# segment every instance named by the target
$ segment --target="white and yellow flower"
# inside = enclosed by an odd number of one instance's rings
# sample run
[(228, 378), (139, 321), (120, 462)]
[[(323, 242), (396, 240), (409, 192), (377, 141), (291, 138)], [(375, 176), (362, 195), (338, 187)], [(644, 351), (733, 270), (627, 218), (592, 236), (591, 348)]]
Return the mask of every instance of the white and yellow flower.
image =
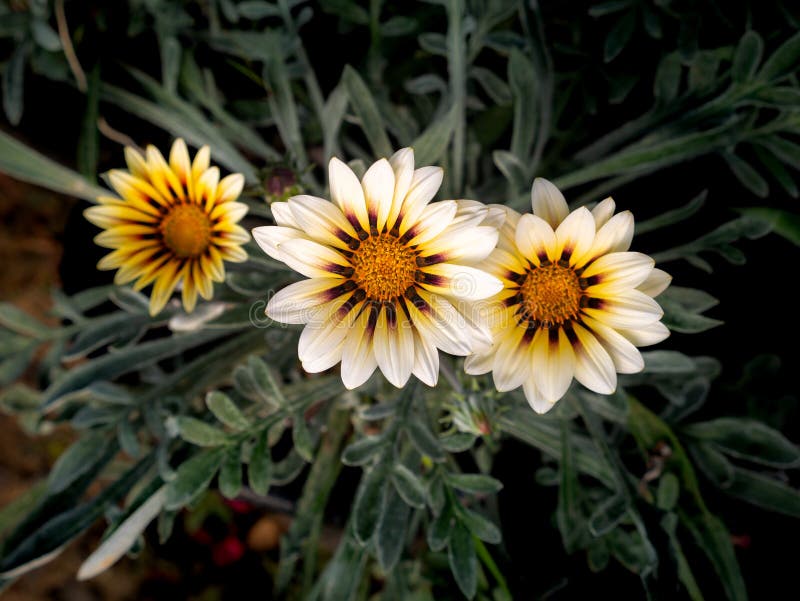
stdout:
[(282, 289), (270, 301), (265, 312), (276, 321), (306, 325), (300, 337), (298, 355), (306, 372), (322, 372), (341, 362), (342, 382), (351, 389), (363, 384), (378, 367), (394, 386), (403, 387), (412, 374), (431, 387), (437, 383), (439, 367), (438, 349), (454, 355), (468, 355), (479, 341), (490, 342), (484, 333), (456, 307), (461, 301), (487, 298), (502, 289), (500, 280), (470, 265), (485, 259), (496, 245), (498, 213), (476, 202), (448, 200), (430, 203), (442, 183), (442, 169), (435, 167), (414, 168), (414, 151), (408, 147), (371, 165), (361, 181), (346, 164), (334, 157), (329, 164), (330, 201), (304, 194), (271, 205), (277, 225), (255, 228), (252, 235), (265, 252), (308, 278)]
[(617, 373), (634, 373), (643, 369), (643, 359), (636, 347), (657, 344), (669, 335), (668, 329), (660, 322), (663, 312), (654, 298), (670, 284), (671, 276), (654, 267), (654, 261), (644, 254), (628, 251), (634, 231), (634, 218), (628, 210), (614, 215), (615, 203), (610, 197), (602, 201), (591, 211), (583, 207), (571, 212), (561, 192), (549, 181), (537, 178), (532, 189), (533, 214), (522, 215), (508, 208), (497, 248), (485, 264), (487, 270), (501, 279), (505, 288), (494, 297), (482, 313), (494, 341), (466, 359), (465, 368), (470, 375), (491, 372), (498, 391), (508, 391), (523, 385), (525, 396), (535, 411), (545, 413), (565, 394), (573, 378), (595, 392), (609, 394), (616, 389)]
[(110, 184), (121, 198), (102, 196), (98, 198), (99, 205), (87, 209), (84, 214), (89, 221), (105, 230), (94, 239), (97, 244), (114, 250), (97, 264), (101, 270), (118, 269), (114, 280), (119, 286), (135, 280), (134, 289), (138, 290), (153, 282), (149, 313), (154, 316), (161, 311), (177, 286), (181, 285), (183, 306), (188, 313), (195, 308), (198, 293), (207, 300), (213, 296), (213, 283), (224, 280), (224, 261), (241, 262), (248, 256), (241, 246), (250, 239), (248, 233), (237, 224), (247, 212), (247, 205), (235, 202), (242, 190), (245, 181), (241, 174), (232, 174), (220, 180), (219, 168), (210, 166), (209, 146), (202, 147), (191, 163), (185, 142), (178, 138), (172, 146), (168, 163), (156, 147), (148, 146), (145, 156), (128, 146), (124, 153), (129, 170), (113, 170), (109, 172)]

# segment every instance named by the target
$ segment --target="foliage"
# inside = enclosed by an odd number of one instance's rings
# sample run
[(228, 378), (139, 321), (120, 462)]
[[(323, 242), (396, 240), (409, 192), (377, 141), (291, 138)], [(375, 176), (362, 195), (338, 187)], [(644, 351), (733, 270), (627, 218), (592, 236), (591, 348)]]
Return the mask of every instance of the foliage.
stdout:
[[(80, 577), (91, 577), (126, 553), (154, 519), (164, 539), (177, 512), (195, 506), (210, 487), (233, 499), (247, 489), (258, 496), (298, 478), (303, 482), (292, 528), (283, 540), (275, 582), (278, 593), (300, 599), (364, 599), (369, 581), (378, 581), (376, 599), (431, 598), (435, 566), (446, 566), (466, 598), (511, 598), (501, 561), (503, 523), (494, 499), (503, 484), (492, 476), (496, 453), (510, 437), (542, 452), (537, 484), (559, 490), (552, 511), (567, 553), (585, 555), (591, 570), (602, 571), (612, 559), (639, 576), (649, 592), (660, 582), (678, 581), (689, 598), (747, 596), (727, 528), (703, 495), (712, 488), (766, 510), (800, 518), (800, 493), (786, 483), (786, 473), (800, 466), (800, 450), (776, 429), (750, 417), (700, 416), (721, 367), (715, 359), (662, 350), (647, 353), (644, 372), (622, 378), (618, 393), (605, 398), (574, 386), (564, 403), (545, 417), (535, 415), (516, 392), (498, 396), (485, 377), (447, 377), (435, 390), (411, 386), (397, 394), (377, 377), (356, 392), (345, 392), (337, 375), (307, 376), (294, 363), (298, 332), (263, 321), (264, 295), (293, 279), (283, 267), (252, 251), (250, 259), (215, 288), (215, 300), (188, 317), (174, 304), (157, 318), (148, 317), (146, 297), (125, 287), (103, 286), (69, 296), (53, 291), (53, 315), (62, 325), (48, 327), (9, 304), (0, 305), (0, 404), (5, 411), (71, 424), (80, 435), (29, 499), (0, 513), (0, 583), (6, 583), (47, 561), (104, 515), (112, 515), (105, 541), (83, 566)], [(90, 201), (99, 193), (96, 174), (104, 116), (114, 116), (129, 134), (144, 122), (149, 136), (183, 136), (191, 145), (211, 144), (214, 161), (247, 178), (245, 197), (255, 224), (272, 218), (267, 203), (289, 190), (322, 194), (326, 159), (346, 155), (357, 170), (395, 147), (412, 145), (419, 163), (439, 163), (447, 172), (444, 194), (524, 207), (533, 176), (557, 174), (556, 182), (581, 204), (691, 160), (724, 160), (741, 186), (743, 204), (756, 204), (777, 188), (797, 198), (800, 34), (761, 32), (731, 18), (723, 41), (704, 47), (695, 9), (682, 12), (670, 2), (617, 1), (594, 4), (567, 26), (575, 47), (565, 49), (557, 18), (535, 4), (514, 0), (445, 0), (418, 4), (408, 15), (387, 3), (269, 1), (129, 1), (125, 44), (155, 44), (161, 66), (131, 64), (121, 56), (98, 56), (88, 78), (70, 57), (92, 56), (81, 35), (51, 16), (74, 3), (36, 1), (0, 6), (0, 36), (14, 42), (3, 71), (3, 109), (12, 126), (22, 120), (26, 72), (77, 86), (85, 101), (77, 174), (0, 132), (0, 171)], [(715, 195), (715, 182), (708, 182), (709, 191), (654, 211), (636, 227), (639, 234), (670, 231), (670, 246), (653, 254), (659, 263), (681, 260), (710, 273), (720, 258), (738, 266), (746, 259), (737, 242), (774, 232), (798, 244), (798, 215), (785, 207), (746, 206), (709, 232), (681, 241), (677, 232)], [(324, 512), (342, 464), (362, 470), (337, 552), (321, 566), (316, 552)], [(676, 333), (698, 334), (721, 324), (705, 314), (719, 301), (703, 290), (678, 285), (661, 296), (666, 324)], [(304, 31), (318, 21), (368, 45), (354, 61), (315, 69)], [(642, 35), (659, 42), (651, 77), (627, 72), (630, 39)], [(609, 119), (602, 135), (588, 139), (586, 122), (624, 106), (624, 120)], [(719, 590), (701, 588), (697, 573), (710, 567), (718, 574)], [(602, 61), (592, 74), (575, 65), (575, 56), (593, 53)], [(95, 26), (111, 36), (111, 8), (103, 8)], [(34, 373), (36, 388), (14, 383), (24, 373)], [(458, 362), (444, 356), (442, 370), (460, 373)], [(605, 35), (597, 48), (588, 32), (599, 27)], [(585, 88), (597, 82), (599, 72), (606, 95)], [(98, 481), (103, 490), (88, 499), (85, 492)]]

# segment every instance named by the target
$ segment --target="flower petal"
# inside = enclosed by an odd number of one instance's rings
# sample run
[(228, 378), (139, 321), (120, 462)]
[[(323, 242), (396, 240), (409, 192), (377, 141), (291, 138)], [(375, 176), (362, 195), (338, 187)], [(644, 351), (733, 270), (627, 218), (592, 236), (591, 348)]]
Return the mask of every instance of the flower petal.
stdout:
[(277, 225), (287, 227), (292, 227), (297, 229), (301, 229), (301, 227), (294, 216), (288, 202), (276, 202), (269, 206), (270, 208), (274, 219)]
[(670, 284), (672, 280), (672, 276), (660, 269), (654, 268), (643, 282), (637, 286), (637, 289), (651, 297), (655, 298), (665, 290)]
[(406, 238), (412, 236), (408, 242), (408, 246), (415, 246), (423, 244), (435, 238), (451, 224), (456, 213), (457, 205), (455, 201), (442, 201), (429, 204), (423, 211), (418, 221), (405, 235)]
[(373, 349), (378, 366), (388, 381), (396, 387), (401, 388), (406, 384), (411, 375), (415, 362), (414, 339), (411, 325), (402, 311), (398, 311), (394, 305), (382, 307), (379, 314), (374, 332)]
[(496, 352), (493, 361), (493, 380), (498, 391), (503, 392), (512, 390), (520, 386), (528, 377), (532, 368), (531, 337), (529, 332), (520, 325), (509, 329), (498, 343)]
[(537, 388), (548, 402), (555, 402), (562, 398), (571, 383), (575, 370), (575, 355), (571, 344), (563, 330), (559, 329), (538, 329), (534, 338), (532, 360), (535, 367), (533, 372), (536, 378), (535, 382)]
[(503, 289), (503, 283), (497, 278), (482, 270), (471, 267), (449, 263), (440, 263), (423, 268), (421, 272), (424, 278), (422, 285), (425, 289), (438, 294), (442, 294), (464, 300), (480, 300), (495, 295)]
[(598, 229), (591, 248), (586, 254), (576, 260), (575, 266), (579, 267), (590, 261), (607, 254), (627, 251), (630, 247), (634, 232), (634, 219), (631, 211), (625, 211), (614, 216)]
[(288, 204), (296, 221), (302, 231), (307, 233), (308, 237), (318, 242), (328, 245), (335, 246), (344, 250), (349, 250), (348, 242), (357, 238), (357, 234), (338, 207), (332, 203), (323, 199), (306, 195), (298, 195), (289, 199)]
[(615, 392), (617, 381), (615, 366), (608, 352), (593, 334), (579, 324), (575, 323), (572, 327), (577, 339), (573, 344), (576, 359), (575, 370), (575, 378), (588, 389), (601, 394), (610, 394)]
[(364, 231), (370, 231), (366, 202), (362, 186), (354, 172), (342, 161), (334, 157), (329, 164), (329, 186), (332, 199), (340, 208), (349, 221), (354, 225), (359, 224)]
[(531, 192), (532, 206), (533, 214), (544, 220), (555, 230), (559, 225), (569, 214), (569, 209), (566, 201), (563, 195), (554, 184), (543, 178), (535, 178)]
[(539, 391), (536, 384), (536, 376), (532, 373), (523, 384), (523, 389), (526, 399), (533, 410), (539, 414), (544, 414), (551, 410), (555, 405), (555, 401), (548, 401)]
[(518, 251), (524, 258), (538, 266), (545, 260), (555, 261), (559, 258), (556, 253), (557, 241), (555, 234), (551, 226), (541, 218), (535, 215), (525, 214), (520, 217), (515, 233), (515, 244)]
[(589, 280), (589, 285), (586, 292), (591, 295), (605, 296), (635, 288), (645, 281), (653, 269), (654, 263), (653, 259), (646, 255), (636, 252), (617, 252), (601, 256), (588, 266), (582, 274), (582, 278)]
[(437, 237), (419, 247), (420, 256), (426, 258), (435, 256), (439, 262), (446, 261), (458, 261), (464, 263), (473, 263), (484, 260), (492, 251), (496, 247), (499, 234), (495, 228), (486, 226), (480, 226), (473, 228), (458, 228), (451, 232), (449, 228)]
[(284, 262), (282, 253), (277, 246), (291, 239), (306, 237), (300, 230), (288, 227), (276, 226), (262, 226), (253, 229), (252, 234), (254, 239), (262, 250), (269, 256), (278, 261)]
[(278, 244), (278, 250), (281, 254), (281, 260), (294, 270), (307, 277), (336, 277), (344, 270), (351, 269), (348, 260), (338, 252), (331, 248), (310, 240), (298, 237), (289, 239)]
[(588, 209), (580, 207), (568, 215), (555, 231), (557, 241), (556, 252), (557, 260), (569, 255), (569, 264), (572, 266), (576, 265), (577, 261), (587, 253), (592, 246), (595, 236), (595, 221)]
[(388, 160), (384, 158), (372, 164), (363, 177), (362, 182), (370, 224), (375, 225), (377, 233), (382, 231), (391, 210), (395, 188), (395, 174)]
[(439, 353), (435, 345), (414, 328), (414, 366), (412, 372), (417, 378), (425, 384), (431, 387), (435, 387), (438, 381), (439, 369)]
[(316, 310), (346, 292), (342, 287), (342, 280), (334, 278), (313, 278), (291, 284), (280, 290), (269, 300), (265, 312), (267, 316), (276, 321), (289, 324), (301, 324), (308, 323), (316, 314)]
[(373, 310), (365, 308), (357, 319), (345, 340), (342, 354), (341, 371), (342, 381), (347, 389), (353, 389), (361, 385), (368, 380), (377, 367), (377, 361), (373, 349), (373, 335), (375, 326)]
[(663, 315), (663, 311), (656, 301), (638, 290), (628, 290), (622, 293), (603, 299), (599, 308), (586, 307), (582, 309), (583, 312), (598, 321), (612, 328), (638, 330), (658, 321)]
[(386, 229), (391, 231), (395, 227), (397, 219), (400, 214), (405, 199), (411, 184), (414, 174), (414, 153), (412, 148), (403, 148), (395, 153), (389, 160), (391, 166), (394, 172), (395, 180), (395, 187), (392, 201), (392, 205), (386, 223)]
[(240, 196), (244, 186), (245, 180), (244, 176), (238, 173), (234, 173), (227, 176), (220, 181), (217, 190), (217, 203), (227, 203), (235, 200)]
[(619, 329), (619, 333), (621, 334), (633, 344), (639, 347), (649, 346), (664, 341), (670, 334), (669, 330), (660, 320), (652, 323), (634, 328), (628, 329)]
[(423, 167), (414, 171), (410, 187), (402, 205), (400, 215), (400, 225), (398, 231), (401, 236), (417, 223), (423, 211), (439, 190), (443, 179), (443, 170), (439, 167)]
[(596, 205), (591, 211), (596, 223), (596, 227), (598, 230), (605, 225), (612, 216), (616, 208), (613, 198), (607, 197)]
[(611, 358), (618, 373), (628, 374), (640, 372), (644, 367), (644, 362), (640, 352), (629, 340), (615, 330), (584, 315), (583, 320), (585, 326), (601, 341)]

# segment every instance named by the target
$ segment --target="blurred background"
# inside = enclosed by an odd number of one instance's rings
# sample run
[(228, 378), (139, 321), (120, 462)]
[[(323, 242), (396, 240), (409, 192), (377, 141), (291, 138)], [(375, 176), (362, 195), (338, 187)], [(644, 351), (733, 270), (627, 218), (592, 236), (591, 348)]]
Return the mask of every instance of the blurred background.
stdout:
[[(0, 61), (3, 65), (3, 107), (0, 129), (63, 164), (94, 174), (122, 165), (122, 144), (129, 139), (166, 148), (173, 137), (108, 96), (93, 99), (75, 84), (76, 61), (87, 86), (93, 79), (122, 88), (134, 87), (138, 72), (160, 79), (167, 65), (190, 52), (196, 65), (213, 73), (216, 86), (239, 114), (258, 125), (258, 107), (268, 95), (236, 62), (207, 43), (215, 26), (256, 33), (266, 27), (278, 28), (270, 3), (227, 0), (163, 0), (91, 1), (0, 0)], [(748, 28), (759, 32), (770, 50), (798, 30), (800, 11), (796, 2), (617, 0), (602, 2), (546, 0), (536, 3), (556, 74), (555, 139), (545, 151), (567, 157), (558, 135), (559, 128), (580, 128), (587, 143), (635, 116), (647, 113), (654, 99), (654, 76), (665, 54), (675, 52), (693, 69), (686, 77), (702, 78), (701, 66), (691, 62), (700, 48), (708, 50), (707, 63), (730, 52)], [(280, 536), (290, 527), (293, 491), (289, 488), (267, 502), (259, 499), (228, 501), (211, 492), (192, 515), (181, 514), (173, 538), (163, 546), (151, 530), (141, 550), (90, 583), (75, 582), (75, 571), (103, 533), (100, 525), (48, 565), (22, 578), (1, 596), (9, 601), (191, 599), (269, 599)], [(795, 220), (794, 236), (773, 235), (737, 243), (740, 253), (729, 262), (714, 257), (711, 275), (682, 261), (664, 265), (679, 286), (700, 287), (721, 301), (707, 315), (723, 324), (696, 335), (674, 334), (663, 346), (690, 354), (716, 356), (723, 367), (700, 414), (758, 417), (796, 442), (800, 437), (796, 376), (800, 371), (795, 293), (798, 228)], [(0, 175), (0, 298), (46, 321), (53, 288), (72, 293), (110, 281), (113, 274), (93, 268), (103, 252), (91, 242), (96, 230), (80, 215), (88, 203)], [(616, 563), (595, 574), (582, 556), (566, 554), (552, 519), (558, 489), (539, 486), (534, 476), (543, 463), (539, 453), (511, 439), (497, 457), (494, 475), (506, 485), (498, 499), (504, 542), (501, 566), (517, 599), (567, 599), (589, 594), (643, 599), (638, 576)], [(434, 2), (295, 2), (303, 12), (302, 39), (325, 96), (338, 84), (344, 64), (354, 65), (396, 98), (413, 93), (401, 84), (424, 63), (442, 58), (407, 41), (424, 32), (446, 30), (445, 18)], [(705, 203), (690, 220), (636, 239), (636, 250), (648, 252), (700, 236), (737, 215), (736, 209), (764, 204), (782, 209), (798, 221), (796, 186), (771, 178), (766, 192), (745, 168), (734, 169), (719, 153), (695, 155), (641, 178), (626, 178), (612, 191), (618, 207), (645, 219), (705, 193)], [(799, 520), (762, 509), (706, 486), (706, 501), (730, 528), (751, 598), (760, 600), (781, 586), (779, 598), (794, 598), (796, 554), (788, 542), (800, 539)], [(35, 438), (29, 435), (31, 425), (0, 413), (0, 525), (11, 520), (1, 509), (42, 479), (74, 436), (67, 426)], [(346, 467), (328, 510), (322, 544), (335, 549), (359, 473)], [(483, 135), (502, 139), (513, 110), (503, 104), (484, 115)], [(377, 13), (397, 31), (384, 29), (380, 47), (362, 23)], [(547, 161), (537, 175), (554, 178), (567, 172), (569, 159)], [(449, 581), (438, 580), (433, 565), (434, 598), (454, 598)], [(94, 117), (102, 126), (86, 134), (85, 122)], [(65, 53), (64, 22), (74, 43)], [(312, 161), (323, 154), (320, 146), (307, 149)], [(710, 570), (695, 574), (703, 581), (717, 578)], [(488, 58), (483, 78), (492, 79), (492, 58)], [(675, 598), (667, 585), (656, 598)], [(572, 191), (573, 198), (592, 189), (586, 186)], [(279, 178), (271, 181), (282, 194), (284, 182)], [(505, 79), (505, 68), (498, 59), (498, 76)], [(187, 93), (180, 79), (170, 85)], [(755, 160), (747, 147), (744, 158)]]

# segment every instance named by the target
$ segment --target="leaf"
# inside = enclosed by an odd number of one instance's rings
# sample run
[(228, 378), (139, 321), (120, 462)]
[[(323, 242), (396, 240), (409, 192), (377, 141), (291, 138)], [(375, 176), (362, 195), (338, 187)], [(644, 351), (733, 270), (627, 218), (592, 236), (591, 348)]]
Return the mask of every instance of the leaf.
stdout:
[(30, 42), (25, 42), (18, 45), (7, 62), (3, 71), (2, 81), (4, 110), (9, 121), (14, 127), (20, 124), (24, 106), (24, 78), (25, 66), (30, 49)]
[(746, 162), (737, 156), (731, 153), (726, 153), (723, 155), (732, 172), (743, 185), (754, 194), (764, 199), (769, 194), (769, 186), (762, 176), (752, 167)]
[(427, 497), (425, 487), (418, 477), (405, 466), (401, 464), (396, 464), (392, 473), (392, 481), (397, 492), (405, 502), (412, 507), (420, 509), (425, 506)]
[(294, 413), (293, 420), (292, 437), (295, 449), (305, 461), (312, 462), (314, 457), (314, 444), (311, 433), (309, 429), (302, 411)]
[(359, 542), (366, 544), (370, 539), (375, 531), (380, 515), (387, 489), (386, 482), (388, 467), (386, 463), (381, 463), (364, 472), (353, 507), (353, 514), (354, 532)]
[(766, 81), (771, 81), (790, 74), (796, 71), (798, 63), (800, 63), (800, 31), (782, 44), (765, 62), (758, 75), (759, 79)]
[(397, 37), (412, 34), (417, 30), (417, 21), (411, 17), (403, 16), (394, 16), (381, 24), (381, 33), (386, 37)]
[[(800, 197), (800, 191), (792, 176), (777, 157), (771, 151), (764, 147), (759, 146), (755, 146), (754, 151), (756, 155), (761, 162), (784, 189), (792, 198), (796, 198)], [(797, 103), (800, 104), (800, 99)]]
[(344, 20), (361, 25), (366, 25), (370, 23), (369, 13), (361, 6), (348, 0), (320, 0), (320, 5), (325, 12), (336, 15)]
[[(658, 297), (658, 301), (664, 311), (663, 322), (670, 330), (683, 333), (695, 333), (702, 332), (722, 324), (722, 321), (700, 315), (680, 303), (674, 300), (678, 295), (674, 294), (671, 296), (666, 293), (672, 290), (669, 288), (665, 293)], [(718, 303), (715, 298), (714, 304)]]
[(166, 486), (163, 486), (146, 501), (117, 528), (82, 564), (77, 575), (77, 580), (87, 580), (95, 577), (112, 566), (132, 547), (148, 525), (161, 512), (166, 500)]
[(467, 451), (473, 447), (477, 439), (475, 435), (465, 432), (456, 432), (456, 433), (441, 437), (439, 441), (443, 449), (451, 453), (457, 453)]
[(247, 429), (251, 426), (251, 422), (240, 410), (229, 396), (218, 391), (210, 391), (206, 397), (206, 404), (209, 409), (220, 422), (237, 431), (242, 431)]
[(800, 518), (800, 492), (786, 484), (765, 474), (737, 467), (734, 471), (734, 478), (728, 486), (722, 487), (724, 492), (771, 512), (775, 512), (796, 518)]
[(454, 105), (443, 118), (435, 120), (429, 127), (412, 142), (411, 146), (413, 147), (415, 155), (415, 162), (418, 164), (435, 164), (439, 162), (447, 149), (457, 123), (458, 113)]
[(703, 597), (692, 572), (689, 563), (684, 555), (680, 541), (676, 533), (678, 518), (674, 513), (669, 513), (662, 518), (661, 525), (669, 537), (670, 541), (671, 550), (676, 559), (678, 566), (678, 576), (681, 582), (686, 588), (688, 594), (691, 601), (703, 601)]
[(229, 447), (222, 462), (219, 477), (219, 489), (221, 493), (225, 498), (232, 499), (236, 498), (240, 493), (242, 488), (242, 476), (241, 449), (237, 444)]
[(621, 18), (616, 23), (606, 36), (604, 48), (604, 61), (608, 63), (618, 56), (628, 43), (634, 31), (636, 23), (636, 15), (634, 11), (629, 11)]
[(471, 533), (462, 523), (456, 522), (450, 532), (448, 551), (448, 557), (451, 570), (461, 591), (469, 600), (475, 596), (477, 585), (477, 561)]
[(511, 104), (512, 100), (512, 96), (510, 88), (506, 82), (489, 69), (481, 67), (472, 67), (469, 71), (469, 75), (477, 82), (494, 103), (502, 106)]
[(678, 52), (673, 52), (664, 56), (661, 60), (656, 71), (654, 82), (653, 92), (656, 99), (663, 105), (669, 104), (677, 98), (679, 90), (682, 71), (681, 59)]
[(376, 546), (378, 560), (383, 570), (388, 574), (395, 567), (401, 555), (405, 544), (410, 508), (397, 491), (390, 489), (386, 493), (377, 529)]
[(445, 456), (436, 438), (427, 425), (423, 424), (418, 418), (411, 418), (405, 423), (407, 433), (411, 441), (418, 450), (424, 455), (426, 455), (435, 461), (439, 461), (444, 460)]
[(482, 474), (460, 474), (448, 473), (445, 480), (452, 486), (462, 491), (479, 494), (494, 494), (500, 491), (503, 487), (502, 482), (490, 476)]
[(536, 113), (537, 105), (537, 84), (535, 67), (528, 57), (520, 50), (513, 49), (510, 56), (507, 75), (513, 99), (514, 113), (512, 135), (510, 150), (523, 164), (527, 164), (531, 147), (534, 141), (537, 119)]
[(428, 53), (439, 56), (447, 56), (447, 42), (446, 38), (443, 34), (434, 32), (426, 32), (418, 35), (418, 41), (421, 48)]
[(269, 2), (261, 0), (246, 0), (248, 1), (239, 2), (236, 6), (239, 15), (247, 19), (257, 20), (263, 18), (273, 16), (280, 16), (280, 11), (277, 6)]
[(162, 80), (165, 90), (169, 93), (174, 94), (176, 90), (181, 61), (181, 57), (182, 49), (180, 44), (174, 36), (165, 36), (160, 42)]
[(360, 75), (348, 64), (344, 69), (342, 80), (347, 90), (351, 105), (360, 119), (363, 131), (375, 155), (379, 157), (388, 157), (392, 155), (392, 147), (385, 130), (383, 120), (374, 97)]
[(696, 53), (692, 60), (689, 71), (688, 85), (691, 91), (701, 93), (705, 93), (712, 89), (715, 83), (720, 60), (716, 52), (712, 51), (702, 51)]
[(268, 99), (270, 110), (280, 134), (281, 138), (293, 157), (297, 168), (304, 169), (308, 163), (298, 115), (289, 77), (285, 63), (282, 49), (277, 47), (278, 42), (271, 38), (271, 46), (277, 46), (269, 48), (269, 58), (265, 63), (263, 73), (265, 82), (271, 95)]
[(676, 209), (668, 211), (648, 220), (640, 222), (636, 224), (636, 233), (638, 235), (672, 225), (688, 219), (698, 212), (704, 205), (708, 190), (704, 190), (685, 205)]
[(99, 148), (99, 132), (98, 128), (99, 108), (100, 73), (99, 65), (95, 65), (88, 79), (88, 86), (86, 98), (86, 103), (76, 155), (76, 159), (79, 170), (90, 182), (94, 182), (97, 174), (97, 168)]
[(263, 400), (277, 407), (286, 407), (288, 402), (278, 383), (272, 370), (268, 367), (264, 361), (255, 356), (251, 356), (248, 360), (247, 368), (249, 370), (254, 391), (258, 393)]
[(69, 169), (58, 164), (13, 138), (4, 132), (0, 131), (0, 171), (22, 181), (38, 185), (51, 190), (93, 202), (96, 202), (97, 196), (110, 194), (107, 190), (89, 183), (80, 175)]
[(173, 420), (179, 434), (186, 441), (199, 446), (206, 447), (213, 447), (227, 444), (229, 441), (228, 435), (221, 430), (196, 418), (188, 416), (175, 416), (170, 420)]
[(689, 445), (690, 452), (697, 466), (705, 475), (709, 480), (721, 488), (728, 487), (733, 480), (734, 476), (733, 467), (729, 460), (711, 444), (701, 443), (694, 443)]
[(178, 469), (175, 477), (168, 485), (165, 506), (167, 510), (177, 510), (190, 503), (206, 490), (219, 469), (227, 451), (225, 446), (211, 449), (205, 449), (182, 464)]
[(505, 177), (509, 183), (514, 194), (518, 194), (526, 188), (529, 184), (527, 169), (515, 155), (509, 151), (499, 150), (495, 150), (492, 154), (493, 162)]
[(668, 373), (684, 373), (694, 371), (695, 365), (692, 359), (681, 353), (676, 351), (649, 351), (642, 353), (645, 363), (644, 372), (657, 374)]
[(0, 302), (0, 325), (20, 334), (34, 338), (44, 338), (52, 331), (47, 326), (13, 304), (6, 302)]
[(0, 562), (0, 578), (13, 578), (42, 565), (57, 555), (66, 544), (92, 525), (110, 505), (117, 502), (132, 489), (152, 466), (154, 454), (150, 454), (125, 471), (121, 477), (108, 486), (99, 494), (89, 501), (78, 505), (71, 505), (63, 512), (43, 523), (13, 548), (9, 547), (7, 539)]
[(748, 207), (750, 208), (739, 209), (739, 212), (747, 216), (761, 220), (767, 224), (773, 232), (783, 237), (790, 242), (800, 247), (800, 215), (795, 214), (784, 210), (765, 207)]
[(745, 418), (724, 417), (708, 421), (690, 424), (682, 429), (686, 434), (696, 439), (712, 443), (729, 455), (765, 465), (783, 468), (800, 466), (800, 449), (784, 437), (781, 433), (758, 421)]
[(667, 511), (671, 511), (677, 504), (680, 493), (680, 486), (679, 479), (672, 472), (667, 472), (660, 477), (657, 491), (656, 500), (657, 508)]
[(271, 453), (268, 443), (268, 429), (264, 429), (260, 434), (253, 449), (248, 467), (248, 480), (250, 488), (257, 494), (262, 496), (266, 495), (269, 489), (272, 476), (272, 462)]
[(741, 38), (736, 48), (731, 68), (731, 73), (733, 81), (737, 83), (743, 83), (753, 78), (762, 58), (764, 45), (762, 37), (756, 31), (748, 30)]
[(110, 440), (104, 432), (90, 432), (80, 438), (67, 449), (59, 458), (54, 465), (48, 478), (48, 494), (54, 494), (66, 490), (72, 483), (92, 469), (92, 467), (102, 460), (109, 448)]
[(470, 531), (473, 535), (482, 540), (491, 544), (499, 544), (502, 539), (500, 531), (496, 525), (483, 516), (468, 509), (461, 508), (458, 513), (458, 518)]
[(44, 394), (43, 407), (51, 405), (66, 394), (82, 389), (99, 380), (108, 380), (177, 354), (189, 348), (193, 348), (222, 336), (224, 331), (200, 331), (147, 342), (134, 346), (125, 348), (78, 365), (67, 372), (48, 387)]
[(363, 438), (348, 446), (344, 451), (342, 455), (342, 461), (345, 465), (356, 466), (364, 465), (374, 458), (386, 447), (388, 443), (385, 437), (381, 435), (369, 436)]
[(439, 552), (447, 546), (449, 542), (450, 533), (454, 523), (453, 515), (449, 508), (442, 510), (439, 514), (428, 527), (427, 534), (427, 542), (430, 549), (435, 552)]
[(62, 46), (58, 35), (45, 20), (35, 19), (31, 22), (31, 31), (34, 41), (42, 48), (51, 52), (58, 52)]
[(592, 535), (599, 538), (606, 535), (616, 528), (619, 524), (628, 514), (629, 504), (624, 495), (618, 494), (614, 494), (606, 499), (597, 506), (589, 518), (589, 529)]
[(361, 418), (367, 421), (378, 421), (392, 416), (396, 414), (398, 406), (398, 401), (390, 401), (363, 408), (358, 412)]

